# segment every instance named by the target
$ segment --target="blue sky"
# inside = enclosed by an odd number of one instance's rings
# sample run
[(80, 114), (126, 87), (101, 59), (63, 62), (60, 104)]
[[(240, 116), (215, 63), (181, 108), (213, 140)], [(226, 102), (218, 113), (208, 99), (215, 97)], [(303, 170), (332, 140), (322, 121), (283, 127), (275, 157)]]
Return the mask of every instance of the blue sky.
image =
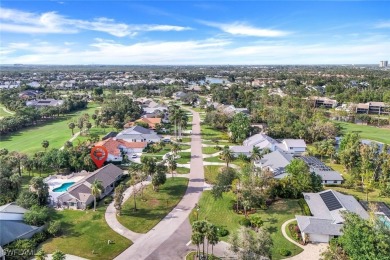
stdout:
[(78, 1), (12, 1), (2, 0), (0, 4), (0, 64), (22, 63), (27, 64), (229, 64), (371, 64), (390, 59), (390, 1), (329, 1), (325, 2), (311, 1), (133, 1), (94, 1), (90, 0)]

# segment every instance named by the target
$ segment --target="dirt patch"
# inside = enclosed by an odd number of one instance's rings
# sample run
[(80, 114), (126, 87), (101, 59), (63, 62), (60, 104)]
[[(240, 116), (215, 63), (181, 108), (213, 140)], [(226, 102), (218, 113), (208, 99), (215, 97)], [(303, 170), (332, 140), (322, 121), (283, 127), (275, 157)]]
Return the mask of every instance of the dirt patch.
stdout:
[(161, 202), (157, 199), (153, 198), (154, 199), (150, 199), (148, 203), (151, 207), (154, 207), (159, 205), (160, 203)]

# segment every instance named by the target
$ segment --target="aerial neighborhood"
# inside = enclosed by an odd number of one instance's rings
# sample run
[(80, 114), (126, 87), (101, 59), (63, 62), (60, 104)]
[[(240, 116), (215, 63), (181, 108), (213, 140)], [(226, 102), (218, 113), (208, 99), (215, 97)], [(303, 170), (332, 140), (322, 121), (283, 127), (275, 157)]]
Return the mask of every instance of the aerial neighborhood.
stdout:
[[(1, 138), (0, 155), (0, 259), (91, 259), (261, 259), (390, 259), (390, 90), (390, 79), (387, 70), (369, 66), (364, 68), (329, 66), (274, 66), (266, 67), (244, 66), (177, 67), (167, 66), (149, 67), (117, 66), (59, 67), (8, 65), (0, 73)], [(379, 82), (383, 87), (371, 89), (373, 95), (367, 96), (367, 88)]]

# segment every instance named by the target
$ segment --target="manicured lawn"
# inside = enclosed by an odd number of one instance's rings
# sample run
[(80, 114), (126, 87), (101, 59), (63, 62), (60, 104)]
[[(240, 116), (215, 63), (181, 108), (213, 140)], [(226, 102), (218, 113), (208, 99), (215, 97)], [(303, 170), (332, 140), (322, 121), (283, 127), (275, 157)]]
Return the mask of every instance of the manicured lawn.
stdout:
[[(48, 253), (52, 253), (58, 249), (65, 253), (75, 255), (89, 259), (113, 259), (131, 245), (132, 242), (113, 231), (105, 222), (104, 213), (107, 206), (100, 206), (95, 212), (92, 210), (83, 211), (75, 210), (69, 210), (57, 211), (54, 218), (60, 220), (64, 223), (64, 229), (63, 233), (60, 237), (52, 238), (43, 243), (42, 248)], [(114, 244), (108, 244), (106, 240), (113, 240)]]
[(120, 223), (132, 231), (140, 233), (145, 233), (152, 229), (156, 225), (179, 203), (187, 188), (188, 179), (186, 178), (174, 177), (176, 178), (168, 178), (165, 184), (161, 186), (159, 192), (153, 191), (151, 184), (147, 186), (144, 191), (144, 198), (142, 201), (140, 194), (137, 198), (137, 211), (133, 211), (134, 205), (133, 197), (130, 197), (124, 204), (122, 211), (122, 215), (118, 217)]
[(219, 152), (219, 150), (218, 150), (214, 147), (210, 146), (212, 147), (202, 147), (202, 153), (205, 154), (213, 154)]
[[(284, 248), (291, 251), (294, 256), (302, 251), (302, 249), (294, 245), (284, 238), (281, 231), (281, 227), (284, 222), (295, 217), (296, 214), (300, 214), (301, 210), (296, 200), (280, 200), (271, 205), (267, 210), (258, 210), (257, 214), (261, 216), (264, 222), (263, 227), (270, 232), (274, 244), (272, 252), (272, 259), (280, 259), (284, 258), (279, 253), (279, 249)], [(235, 200), (235, 195), (232, 193), (224, 193), (222, 199), (216, 200), (213, 198), (210, 191), (204, 191), (199, 202), (200, 209), (199, 212), (199, 219), (203, 219), (207, 218), (207, 220), (219, 226), (223, 226), (231, 233), (236, 231), (240, 226), (238, 222), (244, 217), (235, 213), (232, 208)], [(193, 222), (196, 218), (196, 214), (191, 214), (190, 221)], [(228, 236), (220, 238), (224, 241), (228, 241)]]
[(224, 140), (229, 140), (227, 133), (220, 131), (215, 129), (210, 126), (203, 124), (201, 124), (201, 129), (202, 139), (211, 140), (211, 139)]
[(14, 115), (11, 113), (6, 112), (6, 109), (5, 111), (3, 106), (0, 106), (0, 118)]
[[(32, 155), (36, 152), (44, 150), (41, 144), (43, 140), (49, 140), (49, 148), (59, 148), (63, 146), (65, 142), (71, 138), (71, 131), (68, 127), (69, 122), (77, 120), (78, 117), (86, 113), (92, 114), (96, 109), (97, 105), (88, 104), (88, 108), (56, 119), (39, 126), (27, 128), (13, 133), (9, 135), (1, 137), (1, 141), (0, 148), (5, 148), (11, 151), (17, 151)], [(76, 127), (73, 132), (79, 132)], [(90, 123), (93, 123), (92, 119)]]
[(345, 122), (333, 121), (337, 124), (341, 126), (342, 130), (343, 133), (354, 132), (358, 132), (361, 138), (364, 139), (368, 139), (389, 144), (390, 144), (390, 129), (379, 128), (371, 126), (352, 124), (354, 123), (347, 123)]
[(224, 166), (206, 165), (208, 166), (204, 166), (205, 182), (209, 183), (210, 184), (215, 184), (216, 182), (216, 178), (218, 174), (219, 174), (221, 170)]
[(191, 155), (191, 153), (189, 152), (179, 152), (180, 158), (175, 161), (179, 164), (186, 164), (190, 163)]
[(224, 161), (219, 158), (219, 156), (216, 156), (212, 157), (204, 158), (204, 161), (207, 162), (218, 162), (225, 163)]
[[(338, 187), (330, 186), (326, 186), (325, 189), (331, 189), (347, 194), (352, 195), (360, 199), (361, 200), (366, 200), (366, 194), (365, 192), (361, 192), (353, 189), (349, 189), (342, 187), (336, 186)], [(390, 205), (390, 198), (386, 197), (380, 197), (379, 194), (379, 190), (377, 189), (375, 189), (369, 193), (368, 196), (368, 200), (371, 201), (379, 201), (384, 202), (389, 205)]]
[(177, 174), (188, 174), (190, 173), (190, 169), (185, 167), (178, 167), (176, 170)]

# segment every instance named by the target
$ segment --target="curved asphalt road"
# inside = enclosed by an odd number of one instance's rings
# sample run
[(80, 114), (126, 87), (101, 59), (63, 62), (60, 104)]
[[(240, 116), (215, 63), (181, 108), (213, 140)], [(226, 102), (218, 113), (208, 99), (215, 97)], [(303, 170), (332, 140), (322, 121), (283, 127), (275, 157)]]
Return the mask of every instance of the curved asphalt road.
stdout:
[(200, 129), (200, 120), (199, 113), (192, 111), (193, 117), (193, 121), (191, 145), (191, 158), (188, 189), (182, 199), (176, 207), (161, 221), (151, 230), (136, 240), (133, 245), (120, 254), (115, 259), (119, 260), (158, 259), (183, 259), (183, 250), (186, 250), (186, 244), (189, 240), (191, 233), (191, 229), (188, 221), (188, 217), (191, 211), (199, 200), (204, 187), (204, 175)]

